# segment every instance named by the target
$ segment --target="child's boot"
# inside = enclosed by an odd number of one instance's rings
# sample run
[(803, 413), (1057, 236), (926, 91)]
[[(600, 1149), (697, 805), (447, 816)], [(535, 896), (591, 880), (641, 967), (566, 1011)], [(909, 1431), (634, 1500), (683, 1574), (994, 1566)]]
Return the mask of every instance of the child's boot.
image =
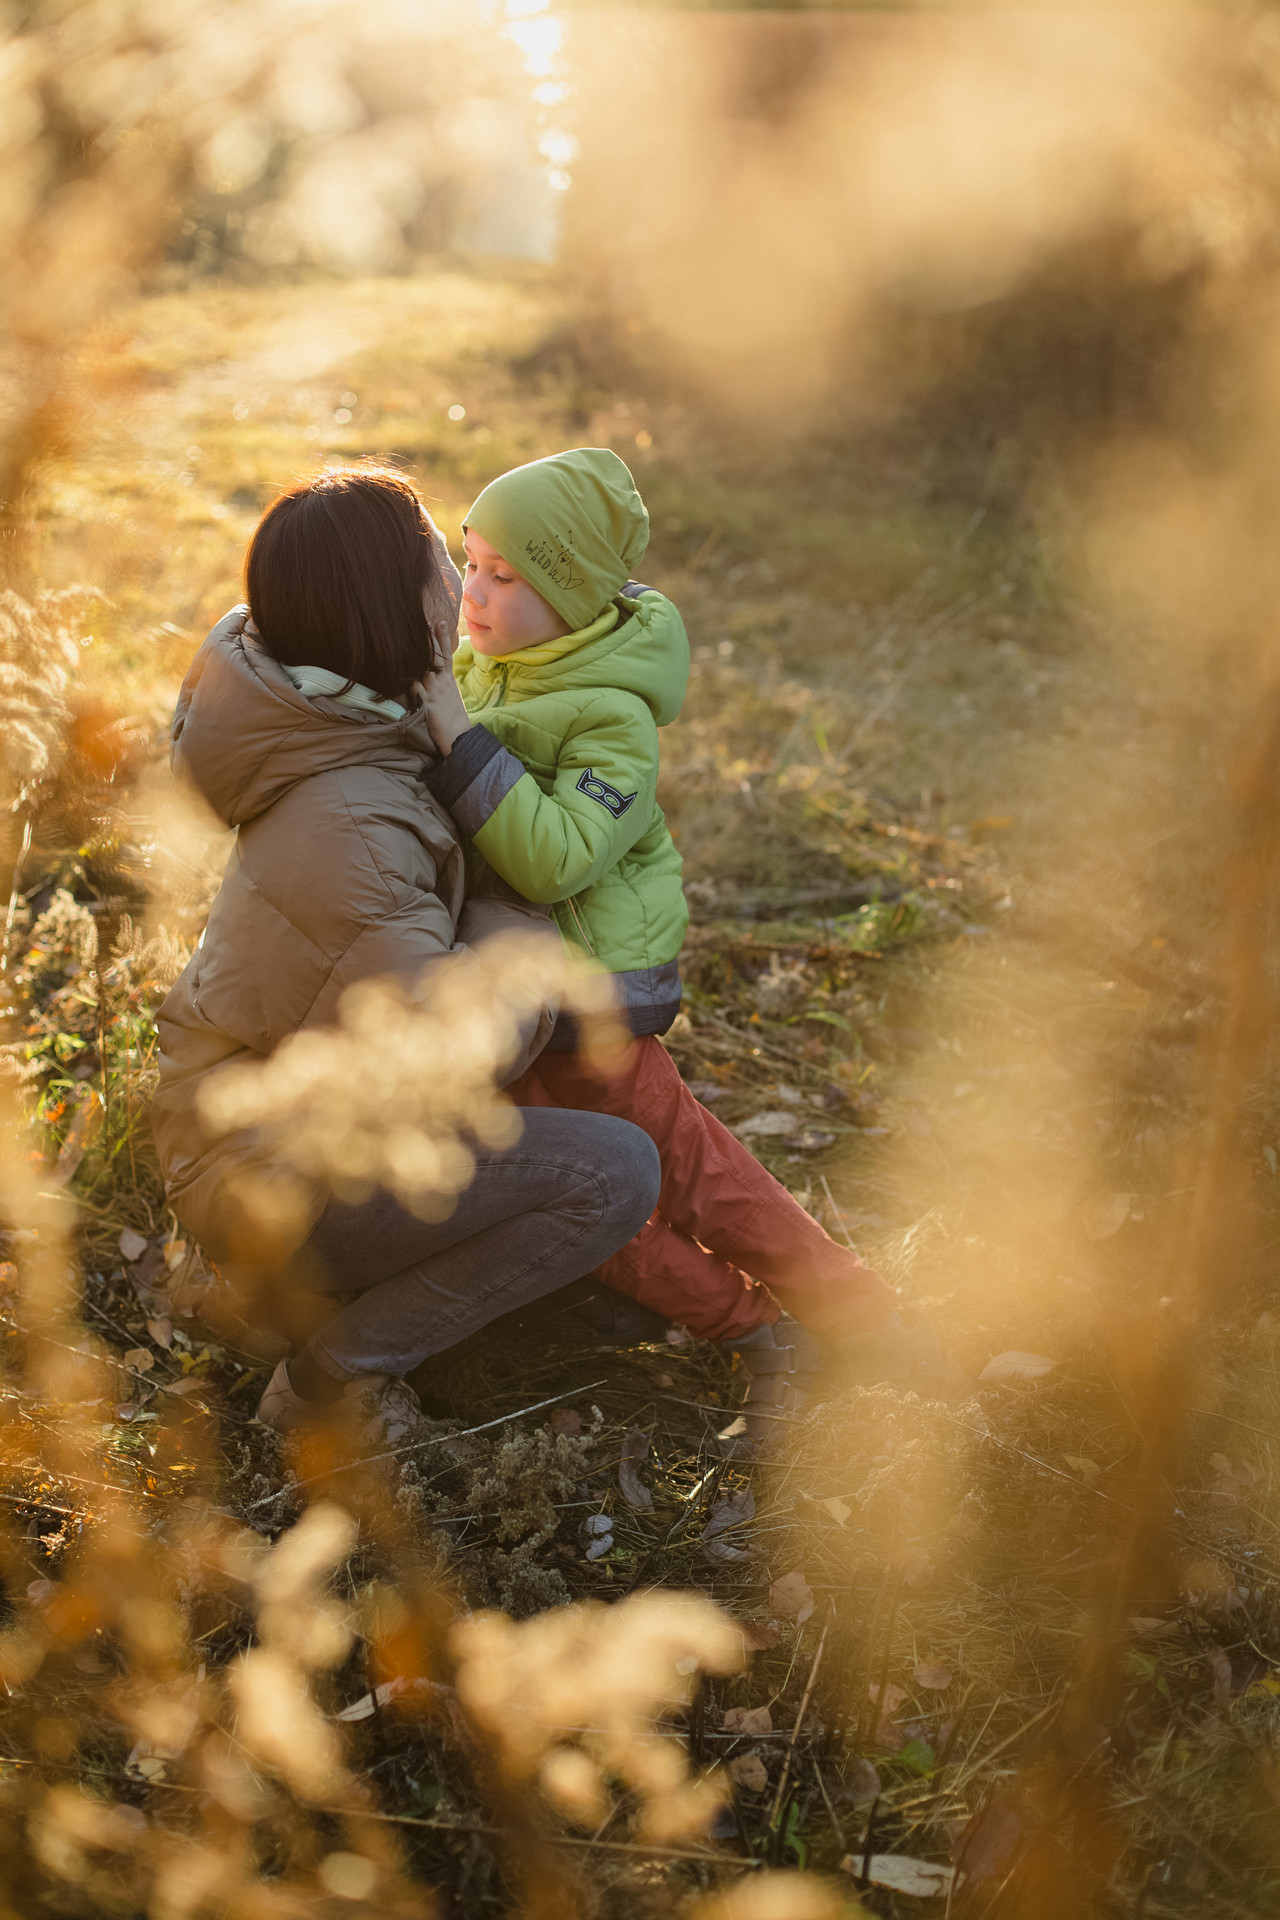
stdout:
[(784, 1312), (776, 1324), (765, 1323), (744, 1336), (722, 1343), (722, 1351), (736, 1352), (748, 1377), (747, 1391), (739, 1415), (716, 1437), (722, 1458), (754, 1460), (783, 1437), (787, 1420), (805, 1405), (816, 1386), (823, 1362), (817, 1339), (800, 1323)]
[(954, 1402), (966, 1398), (973, 1390), (973, 1383), (953, 1355), (946, 1350), (932, 1324), (923, 1314), (909, 1310), (895, 1313), (873, 1333), (839, 1335), (838, 1344), (844, 1378), (856, 1384), (892, 1383), (916, 1392), (921, 1399)]

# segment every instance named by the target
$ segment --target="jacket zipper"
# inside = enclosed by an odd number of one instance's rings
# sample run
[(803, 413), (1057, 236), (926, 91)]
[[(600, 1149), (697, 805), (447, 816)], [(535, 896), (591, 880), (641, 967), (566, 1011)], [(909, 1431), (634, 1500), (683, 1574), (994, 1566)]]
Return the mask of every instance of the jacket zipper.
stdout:
[(597, 957), (595, 949), (588, 935), (574, 900), (571, 896), (566, 902), (572, 915), (583, 945), (585, 949), (593, 958)]
[[(498, 665), (493, 672), (497, 685), (496, 697), (486, 702), (486, 708), (496, 708), (504, 704), (508, 687), (509, 669), (504, 665)], [(567, 903), (584, 948), (592, 957), (596, 957), (596, 952), (584, 925), (574, 900), (570, 898)]]

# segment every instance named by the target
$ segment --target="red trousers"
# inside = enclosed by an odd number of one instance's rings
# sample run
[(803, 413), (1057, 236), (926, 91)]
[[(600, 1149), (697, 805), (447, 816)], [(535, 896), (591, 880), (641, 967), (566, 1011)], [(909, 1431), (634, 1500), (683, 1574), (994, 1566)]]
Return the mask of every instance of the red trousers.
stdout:
[(636, 1237), (598, 1269), (595, 1278), (706, 1338), (725, 1342), (779, 1317), (780, 1305), (815, 1331), (867, 1331), (881, 1324), (895, 1303), (892, 1288), (849, 1249), (839, 1246), (729, 1131), (693, 1097), (659, 1039), (650, 1035), (632, 1042), (622, 1066), (605, 1078), (575, 1054), (545, 1054), (506, 1091), (517, 1105), (600, 1111), (629, 1120), (650, 1135), (660, 1153), (662, 1178), (657, 1210)]

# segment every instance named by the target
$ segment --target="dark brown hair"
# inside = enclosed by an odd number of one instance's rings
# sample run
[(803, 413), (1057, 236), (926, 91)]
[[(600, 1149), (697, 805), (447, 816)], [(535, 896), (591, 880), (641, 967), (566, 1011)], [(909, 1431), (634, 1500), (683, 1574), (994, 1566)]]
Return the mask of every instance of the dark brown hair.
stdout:
[(250, 541), (245, 560), (246, 597), (265, 650), (285, 665), (324, 667), (389, 698), (405, 699), (412, 682), (430, 672), (442, 659), (422, 599), (426, 589), (434, 618), (452, 626), (457, 614), (439, 562), (445, 545), (410, 479), (395, 468), (371, 465), (331, 467), (286, 489), (269, 505)]

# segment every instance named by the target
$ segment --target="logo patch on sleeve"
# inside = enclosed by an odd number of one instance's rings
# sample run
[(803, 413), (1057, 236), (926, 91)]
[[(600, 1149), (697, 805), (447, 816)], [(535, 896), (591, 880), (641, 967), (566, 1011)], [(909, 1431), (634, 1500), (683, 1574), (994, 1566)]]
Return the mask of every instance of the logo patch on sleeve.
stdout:
[(638, 796), (636, 792), (626, 796), (606, 782), (599, 779), (589, 767), (581, 774), (577, 783), (577, 789), (603, 806), (616, 818), (621, 818)]

